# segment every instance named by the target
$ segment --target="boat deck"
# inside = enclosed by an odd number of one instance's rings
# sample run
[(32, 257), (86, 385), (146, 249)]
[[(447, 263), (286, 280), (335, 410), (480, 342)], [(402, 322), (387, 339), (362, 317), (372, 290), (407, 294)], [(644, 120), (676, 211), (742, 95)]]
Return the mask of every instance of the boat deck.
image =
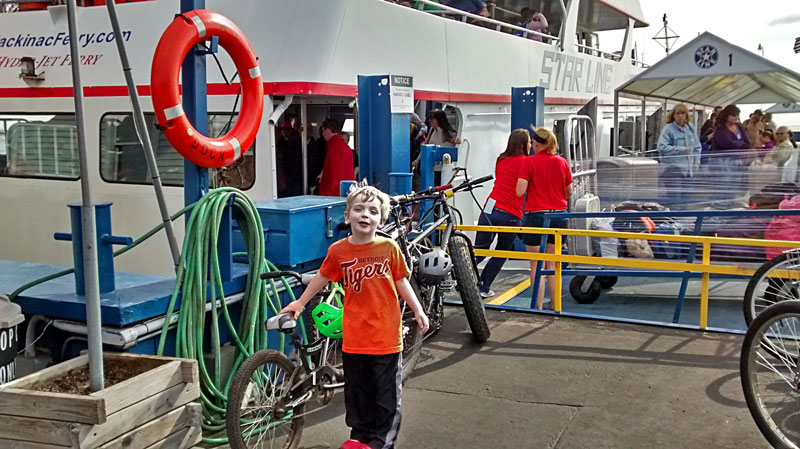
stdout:
[[(694, 447), (769, 448), (752, 420), (743, 399), (738, 370), (742, 336), (490, 310), (486, 312), (493, 332), (489, 341), (482, 345), (473, 344), (462, 309), (449, 306), (443, 330), (425, 342), (420, 363), (403, 390), (403, 423), (397, 446), (407, 448), (594, 448)], [(349, 436), (344, 421), (343, 395), (337, 394), (332, 404), (307, 418), (300, 448), (336, 448)]]

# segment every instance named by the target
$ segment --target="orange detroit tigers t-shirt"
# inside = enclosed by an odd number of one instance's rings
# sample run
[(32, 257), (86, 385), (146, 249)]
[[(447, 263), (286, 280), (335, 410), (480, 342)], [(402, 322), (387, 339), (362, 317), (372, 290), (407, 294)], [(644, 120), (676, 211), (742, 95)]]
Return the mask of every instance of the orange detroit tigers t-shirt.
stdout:
[(408, 277), (410, 273), (400, 249), (393, 240), (377, 236), (372, 242), (364, 244), (352, 244), (347, 237), (331, 245), (319, 272), (329, 280), (336, 282), (341, 280), (345, 293), (343, 323), (343, 351), (349, 353), (380, 355), (402, 352), (402, 321), (395, 281)]

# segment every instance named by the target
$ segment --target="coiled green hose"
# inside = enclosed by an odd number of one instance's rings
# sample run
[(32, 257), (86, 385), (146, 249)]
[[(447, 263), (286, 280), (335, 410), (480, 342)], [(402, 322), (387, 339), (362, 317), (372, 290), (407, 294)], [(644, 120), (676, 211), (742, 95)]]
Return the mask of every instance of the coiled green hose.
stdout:
[[(227, 394), (234, 373), (243, 360), (255, 352), (267, 348), (268, 334), (263, 325), (267, 318), (277, 313), (281, 307), (274, 280), (270, 280), (270, 289), (266, 288), (266, 281), (260, 279), (260, 274), (277, 269), (265, 259), (265, 247), (263, 227), (255, 205), (244, 193), (235, 188), (226, 187), (212, 190), (196, 203), (187, 224), (179, 269), (158, 346), (158, 355), (163, 354), (170, 319), (179, 295), (181, 299), (175, 339), (175, 356), (198, 360), (200, 374), (204, 433), (213, 434), (225, 429), (225, 410)], [(238, 330), (234, 325), (227, 306), (219, 266), (217, 243), (221, 219), (230, 203), (246, 245), (246, 254), (249, 265)], [(230, 376), (224, 379), (221, 373), (221, 358), (220, 325), (225, 325), (235, 347), (235, 361)], [(211, 299), (209, 351), (213, 353), (214, 359), (213, 367), (207, 365), (203, 358), (206, 322), (205, 304)], [(205, 443), (222, 444), (227, 442), (227, 438), (204, 438)], [(280, 280), (293, 301), (294, 295), (287, 281)], [(280, 334), (279, 351), (285, 350), (284, 334)], [(306, 334), (301, 326), (301, 336)]]

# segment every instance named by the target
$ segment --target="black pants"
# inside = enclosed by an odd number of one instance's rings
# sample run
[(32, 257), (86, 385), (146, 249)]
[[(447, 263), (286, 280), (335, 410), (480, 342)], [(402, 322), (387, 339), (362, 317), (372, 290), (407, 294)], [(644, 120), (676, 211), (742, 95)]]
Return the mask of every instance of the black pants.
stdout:
[(343, 353), (343, 363), (345, 386), (346, 423), (351, 429), (350, 438), (369, 445), (373, 449), (392, 449), (399, 430), (401, 418), (402, 364), (401, 353), (382, 355), (372, 355)]

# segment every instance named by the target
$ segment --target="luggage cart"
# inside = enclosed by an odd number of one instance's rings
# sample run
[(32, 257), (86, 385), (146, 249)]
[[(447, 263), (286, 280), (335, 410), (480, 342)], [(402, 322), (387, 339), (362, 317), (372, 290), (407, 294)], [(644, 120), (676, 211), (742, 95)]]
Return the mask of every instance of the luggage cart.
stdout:
[[(561, 274), (574, 276), (570, 283), (570, 292), (579, 303), (592, 303), (600, 297), (603, 289), (607, 289), (614, 285), (620, 276), (632, 277), (680, 278), (681, 282), (672, 322), (678, 324), (684, 302), (689, 279), (700, 278), (702, 274), (689, 272), (639, 269), (619, 269), (610, 267), (570, 265), (565, 265)], [(770, 209), (755, 210), (723, 210), (675, 211), (597, 212), (553, 212), (544, 214), (544, 227), (549, 226), (550, 220), (567, 218), (571, 220), (581, 219), (588, 220), (594, 218), (630, 218), (649, 217), (653, 219), (666, 218), (690, 218), (695, 220), (691, 235), (700, 236), (703, 228), (704, 221), (716, 217), (727, 217), (736, 218), (749, 217), (796, 216), (800, 215), (800, 210), (784, 209), (780, 210)], [(690, 243), (686, 249), (686, 257), (674, 260), (693, 264), (698, 248), (696, 243)], [(555, 274), (552, 270), (541, 270), (541, 264), (537, 264), (536, 280), (534, 287), (533, 302), (538, 288), (538, 283), (541, 275)], [(732, 278), (747, 279), (749, 275), (712, 274), (711, 278)], [(546, 233), (541, 241), (546, 245)]]

